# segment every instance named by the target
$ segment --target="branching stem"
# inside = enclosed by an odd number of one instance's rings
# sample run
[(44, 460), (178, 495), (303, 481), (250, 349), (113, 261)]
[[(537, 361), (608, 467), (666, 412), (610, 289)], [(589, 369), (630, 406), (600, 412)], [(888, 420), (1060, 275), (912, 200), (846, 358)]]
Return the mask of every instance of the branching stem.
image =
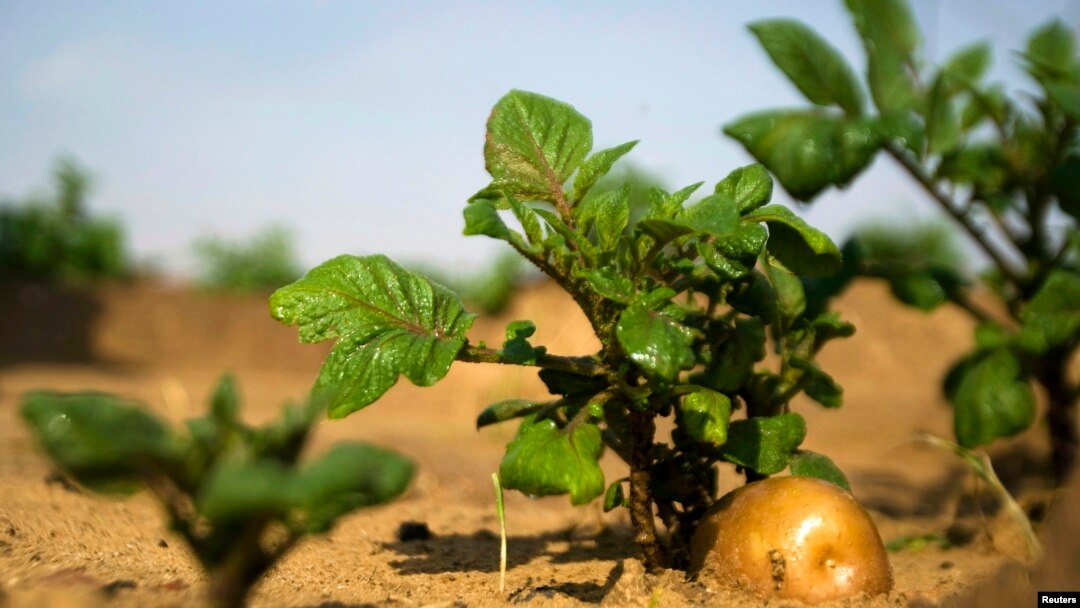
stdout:
[(535, 362), (531, 364), (524, 364), (506, 359), (501, 350), (470, 345), (466, 345), (457, 355), (456, 360), (471, 363), (491, 363), (513, 365), (527, 365), (567, 372), (582, 376), (592, 376), (601, 375), (606, 372), (606, 368), (592, 356), (581, 356), (575, 357), (544, 354), (536, 357)]
[(971, 216), (961, 211), (953, 200), (941, 190), (920, 164), (915, 161), (908, 153), (892, 142), (884, 147), (895, 160), (914, 178), (945, 212), (959, 224), (991, 259), (1006, 278), (1016, 287), (1022, 287), (1026, 282), (1026, 271), (1015, 268), (986, 236), (983, 230), (972, 220)]

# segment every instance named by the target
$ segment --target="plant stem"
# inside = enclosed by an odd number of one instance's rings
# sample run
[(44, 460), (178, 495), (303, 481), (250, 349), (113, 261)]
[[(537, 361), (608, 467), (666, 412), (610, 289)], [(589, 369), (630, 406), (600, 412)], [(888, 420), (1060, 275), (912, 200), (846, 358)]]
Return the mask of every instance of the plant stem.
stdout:
[(1020, 287), (1026, 283), (1025, 271), (1019, 270), (1006, 260), (1001, 252), (989, 241), (981, 228), (974, 223), (969, 215), (959, 209), (952, 199), (941, 190), (920, 164), (913, 159), (902, 149), (890, 142), (884, 148), (910, 174), (939, 205), (943, 210), (959, 224), (991, 259), (1007, 279), (1016, 286)]
[(214, 608), (237, 608), (246, 605), (246, 599), (251, 587), (271, 565), (274, 559), (263, 551), (260, 544), (267, 522), (260, 519), (247, 523), (240, 534), (232, 543), (228, 551), (220, 562), (208, 568), (209, 582), (207, 604)]
[(1062, 352), (1049, 355), (1049, 364), (1036, 375), (1047, 392), (1048, 402), (1047, 423), (1051, 447), (1051, 464), (1055, 485), (1060, 488), (1065, 485), (1076, 466), (1078, 443), (1076, 406), (1078, 393), (1069, 384), (1066, 371), (1071, 350), (1066, 349)]
[(656, 573), (668, 566), (668, 559), (665, 549), (658, 538), (653, 510), (653, 500), (651, 492), (651, 472), (652, 459), (650, 454), (655, 434), (654, 412), (642, 412), (631, 409), (628, 414), (631, 445), (629, 510), (632, 524), (635, 530), (635, 540), (641, 549), (646, 572)]
[(477, 346), (467, 345), (456, 355), (456, 360), (471, 363), (491, 363), (511, 365), (529, 365), (537, 367), (567, 372), (582, 376), (594, 376), (603, 374), (606, 370), (596, 359), (590, 356), (580, 356), (576, 357), (552, 355), (545, 354), (538, 356), (533, 364), (524, 364), (505, 359), (501, 350)]

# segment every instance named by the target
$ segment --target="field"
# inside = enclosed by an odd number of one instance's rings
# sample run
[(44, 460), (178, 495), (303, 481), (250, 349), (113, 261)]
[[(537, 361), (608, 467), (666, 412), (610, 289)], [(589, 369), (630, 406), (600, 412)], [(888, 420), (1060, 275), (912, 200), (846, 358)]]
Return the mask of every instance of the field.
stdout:
[[(109, 391), (140, 399), (173, 421), (200, 413), (210, 388), (224, 370), (233, 370), (243, 387), (247, 420), (269, 420), (284, 401), (304, 397), (328, 348), (296, 344), (296, 332), (269, 319), (265, 296), (217, 295), (146, 283), (108, 286), (87, 292), (8, 284), (0, 294), (0, 606), (192, 606), (201, 604), (202, 577), (179, 539), (164, 529), (162, 514), (146, 495), (115, 502), (88, 494), (54, 472), (36, 449), (17, 414), (18, 395), (35, 388)], [(504, 597), (498, 593), (498, 530), (491, 479), (514, 425), (475, 431), (475, 413), (492, 401), (513, 396), (543, 395), (542, 385), (526, 370), (456, 363), (446, 381), (426, 390), (401, 382), (381, 402), (346, 419), (321, 423), (313, 446), (316, 452), (338, 438), (363, 439), (394, 448), (418, 461), (419, 474), (411, 489), (395, 503), (348, 517), (327, 537), (305, 541), (265, 578), (252, 596), (253, 606), (474, 606), (510, 603), (536, 606), (623, 605), (747, 605), (748, 598), (682, 580), (675, 572), (656, 578), (642, 576), (625, 512), (603, 514), (597, 505), (574, 510), (564, 498), (531, 499), (508, 494), (509, 567)], [(1080, 582), (1080, 496), (1048, 494), (1037, 464), (1045, 458), (1041, 425), (992, 452), (998, 473), (1033, 517), (1046, 544), (1046, 559), (1031, 572), (1021, 563), (1025, 549), (1017, 530), (957, 458), (912, 441), (918, 431), (949, 437), (952, 418), (937, 383), (951, 361), (970, 343), (970, 320), (950, 308), (927, 316), (898, 306), (880, 284), (857, 284), (840, 302), (841, 312), (859, 328), (855, 338), (828, 345), (819, 361), (846, 388), (843, 411), (827, 411), (806, 401), (795, 405), (810, 429), (805, 448), (829, 454), (850, 477), (855, 494), (871, 511), (886, 541), (907, 535), (937, 534), (952, 544), (891, 552), (896, 585), (890, 596), (852, 605), (974, 605), (968, 594), (979, 593), (978, 605), (1028, 605), (1037, 589), (1076, 589)], [(559, 354), (584, 354), (596, 349), (587, 325), (562, 293), (544, 284), (525, 289), (503, 317), (478, 321), (469, 337), (497, 344), (507, 320), (532, 318), (539, 329), (533, 342)], [(432, 532), (427, 540), (400, 540), (399, 529), (405, 522), (423, 522)], [(617, 458), (604, 457), (608, 478), (622, 476)], [(722, 483), (732, 489), (739, 481), (732, 472)]]

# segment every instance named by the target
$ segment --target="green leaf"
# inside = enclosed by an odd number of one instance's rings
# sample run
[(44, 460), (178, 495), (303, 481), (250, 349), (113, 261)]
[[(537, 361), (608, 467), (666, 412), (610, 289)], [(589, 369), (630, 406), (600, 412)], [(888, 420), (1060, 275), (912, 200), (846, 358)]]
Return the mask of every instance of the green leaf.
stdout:
[(1080, 153), (1072, 153), (1053, 171), (1050, 181), (1051, 187), (1057, 197), (1059, 205), (1063, 211), (1076, 219), (1080, 220)]
[(879, 117), (878, 127), (883, 139), (894, 142), (910, 151), (921, 160), (924, 154), (925, 130), (925, 121), (913, 112), (904, 111), (884, 113)]
[(579, 271), (579, 275), (586, 279), (595, 293), (607, 299), (623, 304), (631, 304), (634, 294), (633, 282), (623, 273), (611, 266), (605, 266), (598, 269)]
[(234, 461), (222, 462), (211, 470), (197, 497), (196, 503), (198, 511), (216, 525), (245, 522), (265, 518), (279, 517), (287, 513), (293, 505), (292, 492), (293, 474), (285, 465), (273, 460), (259, 460), (254, 462)]
[(728, 235), (739, 228), (739, 210), (732, 200), (726, 196), (713, 194), (689, 207), (682, 210), (677, 216), (677, 222), (691, 228), (700, 233), (719, 236)]
[(313, 424), (323, 414), (335, 393), (333, 389), (313, 390), (308, 402), (300, 405), (290, 403), (286, 404), (277, 420), (268, 425), (256, 428), (250, 440), (256, 456), (286, 462), (294, 462), (304, 445)]
[(535, 323), (530, 320), (516, 320), (507, 324), (505, 331), (506, 340), (525, 339), (530, 338), (535, 334), (536, 328)]
[(576, 248), (584, 253), (590, 259), (595, 256), (595, 246), (581, 234), (575, 230), (570, 229), (562, 220), (559, 215), (549, 210), (536, 208), (532, 211), (540, 217), (560, 236), (564, 238), (566, 242), (573, 243)]
[(618, 507), (626, 505), (626, 498), (622, 486), (624, 480), (618, 480), (610, 484), (605, 494), (603, 506), (604, 512), (609, 512)]
[(96, 491), (124, 493), (134, 491), (145, 473), (156, 472), (159, 467), (175, 459), (173, 437), (163, 423), (143, 410), (139, 404), (101, 393), (80, 393), (64, 394), (39, 391), (27, 394), (22, 399), (21, 414), (53, 461), (80, 483)]
[(232, 423), (236, 421), (240, 403), (239, 389), (232, 374), (225, 374), (220, 379), (211, 398), (210, 407), (212, 415), (220, 422)]
[(521, 365), (534, 365), (537, 357), (547, 352), (544, 347), (533, 347), (528, 340), (535, 332), (536, 327), (532, 321), (524, 320), (509, 322), (505, 331), (506, 339), (502, 346), (502, 357), (508, 362)]
[(836, 245), (826, 234), (812, 227), (786, 207), (774, 204), (759, 209), (745, 216), (743, 221), (762, 222), (769, 227), (769, 236), (766, 247), (769, 252), (794, 273), (809, 276), (821, 276), (834, 274), (842, 268), (842, 256)]
[(821, 454), (805, 450), (800, 450), (790, 458), (789, 469), (792, 475), (798, 477), (807, 477), (821, 479), (832, 483), (850, 492), (851, 488), (847, 478), (832, 460)]
[(867, 77), (871, 93), (877, 107), (882, 113), (916, 108), (918, 104), (918, 94), (911, 68), (915, 65), (914, 54), (919, 45), (919, 33), (908, 6), (904, 0), (846, 0), (846, 5), (863, 42), (868, 60)]
[(932, 273), (924, 271), (913, 271), (909, 272), (898, 272), (888, 277), (890, 288), (894, 296), (903, 303), (926, 312), (931, 311), (948, 300), (946, 288)]
[(400, 373), (419, 386), (429, 386), (443, 377), (466, 341), (465, 334), (476, 316), (465, 311), (461, 302), (453, 292), (401, 267), (382, 255), (360, 257), (343, 255), (321, 264), (297, 282), (276, 291), (270, 298), (271, 312), (274, 318), (288, 325), (298, 325), (301, 341), (312, 342), (338, 338), (316, 381), (315, 390), (333, 389), (335, 393), (329, 405), (330, 417), (341, 418), (372, 403), (397, 382)]
[(543, 407), (546, 403), (519, 399), (511, 399), (497, 402), (488, 406), (479, 415), (476, 422), (478, 428), (533, 414)]
[(681, 402), (681, 409), (684, 422), (683, 427), (689, 436), (697, 441), (718, 446), (723, 445), (727, 440), (728, 421), (731, 414), (731, 403), (729, 398), (724, 394), (705, 388), (701, 388), (684, 396)]
[(640, 221), (636, 226), (638, 230), (654, 239), (661, 245), (666, 244), (677, 239), (695, 232), (694, 228), (680, 222), (663, 219), (648, 218)]
[(935, 176), (939, 179), (948, 179), (959, 184), (972, 184), (978, 193), (991, 193), (1000, 190), (1008, 178), (1009, 166), (1004, 152), (998, 145), (991, 143), (976, 143), (952, 150), (943, 155)]
[(603, 446), (600, 429), (595, 424), (583, 423), (559, 429), (554, 421), (549, 419), (537, 421), (530, 417), (523, 420), (516, 437), (512, 440), (500, 465), (499, 475), (504, 487), (517, 490), (529, 496), (543, 496), (569, 493), (573, 505), (586, 504), (604, 492), (604, 476), (598, 462)]
[(574, 179), (574, 200), (575, 204), (583, 200), (587, 193), (598, 180), (608, 173), (616, 161), (627, 153), (639, 143), (639, 139), (599, 151), (593, 154), (582, 163)]
[(774, 288), (762, 272), (754, 270), (748, 276), (745, 284), (728, 295), (727, 302), (737, 311), (750, 316), (756, 316), (766, 323), (772, 323), (775, 319), (778, 311), (777, 304), (777, 295)]
[(310, 533), (321, 533), (327, 531), (339, 517), (359, 508), (386, 503), (404, 492), (413, 476), (414, 466), (410, 460), (394, 452), (360, 442), (337, 443), (321, 456), (306, 465), (295, 476), (291, 486), (294, 503), (306, 512), (305, 529)]
[(950, 371), (945, 381), (946, 396), (954, 406), (954, 431), (958, 441), (963, 446), (969, 448), (985, 445), (998, 438), (1014, 435), (1028, 428), (1034, 419), (1035, 411), (1034, 395), (1022, 372), (1020, 362), (1014, 353), (1004, 348), (965, 358)]
[(755, 223), (737, 226), (739, 227), (731, 233), (716, 236), (708, 241), (698, 241), (697, 246), (698, 252), (709, 267), (723, 278), (731, 280), (743, 277), (752, 269), (768, 238), (768, 232), (764, 226)]
[(811, 325), (815, 333), (815, 345), (818, 348), (827, 342), (833, 339), (850, 337), (854, 334), (856, 330), (854, 325), (841, 319), (839, 313), (835, 311), (829, 311), (818, 315), (812, 322)]
[(789, 19), (769, 19), (753, 23), (748, 27), (757, 37), (774, 62), (812, 103), (825, 106), (835, 104), (854, 116), (862, 114), (864, 99), (853, 71), (838, 51), (810, 28), (797, 21)]
[(490, 189), (500, 190), (522, 201), (541, 200), (559, 204), (566, 203), (562, 186), (580, 165), (592, 146), (591, 122), (568, 104), (534, 93), (514, 90), (499, 100), (494, 107), (488, 120), (484, 151), (486, 167), (493, 180)]
[(1042, 334), (1049, 345), (1054, 346), (1064, 344), (1075, 337), (1080, 329), (1080, 274), (1064, 269), (1053, 270), (1020, 315), (1024, 325)]
[(749, 468), (761, 474), (768, 475), (778, 473), (788, 466), (789, 460), (805, 437), (806, 432), (805, 421), (799, 414), (789, 413), (768, 417), (756, 417), (732, 422), (728, 428), (728, 440), (721, 448), (721, 454), (727, 460), (737, 465)]
[(1074, 36), (1070, 28), (1059, 19), (1055, 19), (1036, 30), (1028, 40), (1025, 58), (1033, 64), (1035, 77), (1040, 80), (1048, 78), (1052, 79), (1069, 77), (1072, 70), (1076, 63), (1076, 48)]
[(628, 357), (649, 374), (668, 381), (676, 380), (680, 371), (692, 368), (695, 363), (695, 356), (692, 348), (693, 334), (689, 329), (668, 316), (639, 305), (633, 305), (622, 312), (616, 327), (616, 337)]
[(765, 227), (757, 223), (740, 225), (734, 232), (716, 237), (713, 242), (719, 252), (729, 258), (737, 260), (752, 268), (754, 261), (760, 254), (768, 241), (769, 234)]
[(757, 163), (737, 168), (716, 185), (714, 192), (727, 197), (735, 202), (740, 215), (754, 210), (769, 202), (772, 196), (773, 182), (764, 165)]
[(1080, 121), (1080, 82), (1074, 79), (1073, 81), (1061, 82), (1044, 82), (1043, 85), (1047, 93), (1048, 98), (1061, 108), (1068, 118), (1074, 121)]
[(704, 182), (698, 182), (681, 189), (670, 195), (656, 187), (649, 190), (650, 208), (645, 217), (649, 218), (672, 219), (682, 210), (682, 206)]
[(882, 143), (881, 132), (876, 123), (866, 119), (848, 119), (817, 110), (801, 111), (778, 110), (751, 114), (725, 126), (724, 132), (742, 143), (747, 150), (773, 173), (791, 196), (798, 200), (809, 201), (829, 185), (844, 186), (868, 165)]
[(978, 82), (985, 74), (990, 64), (992, 51), (988, 42), (980, 42), (964, 47), (953, 54), (944, 64), (943, 71), (948, 77), (965, 82)]
[(764, 322), (760, 318), (736, 319), (732, 328), (723, 335), (715, 346), (711, 361), (702, 376), (702, 383), (717, 391), (725, 393), (735, 393), (741, 388), (753, 371), (754, 364), (765, 357), (765, 343), (766, 339)]
[(943, 75), (939, 75), (935, 80), (931, 88), (929, 96), (926, 127), (926, 135), (930, 154), (935, 154), (947, 151), (957, 146), (960, 141), (961, 132), (959, 119), (953, 107), (947, 79)]
[(799, 278), (786, 269), (779, 267), (772, 263), (765, 263), (765, 269), (766, 273), (774, 289), (778, 311), (782, 317), (790, 321), (802, 315), (806, 307), (806, 298), (802, 283)]
[(465, 224), (464, 235), (482, 235), (501, 240), (510, 241), (511, 232), (499, 215), (495, 205), (487, 200), (481, 200), (466, 206), (464, 212)]
[(604, 251), (613, 251), (617, 246), (624, 230), (629, 223), (630, 209), (630, 184), (625, 184), (621, 189), (609, 191), (588, 199), (575, 209), (575, 218), (584, 230), (588, 230), (590, 226), (595, 228), (600, 248)]
[(522, 226), (528, 239), (529, 244), (534, 245), (534, 250), (538, 250), (544, 239), (544, 233), (536, 213), (528, 206), (513, 197), (509, 197), (509, 203), (513, 213)]
[(749, 273), (751, 267), (737, 259), (732, 259), (718, 251), (717, 247), (713, 244), (708, 242), (699, 242), (695, 244), (698, 253), (703, 259), (708, 267), (725, 280), (734, 280), (743, 277)]
[(843, 389), (830, 375), (819, 368), (814, 363), (792, 355), (789, 360), (790, 365), (795, 368), (800, 369), (808, 376), (803, 390), (805, 394), (827, 408), (837, 408), (842, 405)]

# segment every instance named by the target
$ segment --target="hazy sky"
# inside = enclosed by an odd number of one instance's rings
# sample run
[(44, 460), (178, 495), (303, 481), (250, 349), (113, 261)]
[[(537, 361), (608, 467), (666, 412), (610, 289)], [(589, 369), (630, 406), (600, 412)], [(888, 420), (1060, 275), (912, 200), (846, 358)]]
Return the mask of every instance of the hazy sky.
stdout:
[[(72, 154), (98, 178), (90, 209), (122, 219), (137, 255), (179, 270), (191, 268), (191, 240), (208, 233), (241, 238), (272, 222), (291, 225), (306, 266), (340, 253), (384, 252), (400, 259), (478, 263), (500, 247), (484, 237), (461, 237), (464, 199), (487, 183), (482, 157), (484, 122), (493, 102), (513, 87), (564, 99), (592, 120), (597, 148), (641, 138), (630, 159), (678, 187), (697, 181), (714, 182), (751, 159), (737, 143), (720, 135), (719, 126), (750, 110), (805, 104), (744, 27), (762, 17), (792, 16), (812, 25), (863, 70), (862, 49), (839, 0), (669, 2), (160, 2), (0, 1), (0, 198), (19, 197), (46, 187), (53, 162), (62, 153)], [(996, 49), (991, 77), (1015, 88), (1027, 86), (1007, 49), (1021, 48), (1030, 29), (1057, 15), (1075, 27), (1080, 18), (1077, 0), (914, 0), (915, 15), (925, 33), (929, 61), (939, 62), (969, 41), (989, 40)], [(836, 237), (873, 213), (910, 220), (930, 208), (888, 160), (882, 157), (852, 189), (823, 196), (804, 215)]]

